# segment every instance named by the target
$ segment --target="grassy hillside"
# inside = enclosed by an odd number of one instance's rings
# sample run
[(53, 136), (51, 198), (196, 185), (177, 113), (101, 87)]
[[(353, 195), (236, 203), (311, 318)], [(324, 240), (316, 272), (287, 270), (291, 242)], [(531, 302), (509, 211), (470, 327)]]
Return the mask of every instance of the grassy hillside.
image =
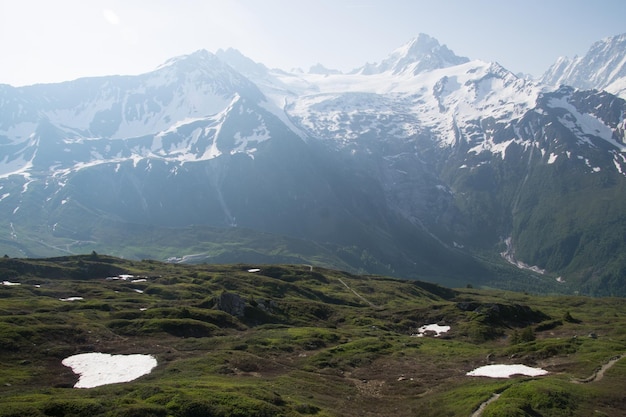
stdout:
[[(623, 299), (533, 295), (522, 293), (468, 289), (449, 289), (418, 281), (406, 281), (374, 276), (361, 276), (303, 265), (188, 265), (126, 260), (95, 254), (47, 259), (0, 258), (0, 307), (0, 416), (351, 416), (469, 416), (495, 394), (501, 395), (483, 409), (482, 416), (626, 416), (626, 359), (611, 362), (612, 366), (599, 372), (600, 366), (626, 352), (626, 305)], [(72, 389), (78, 377), (60, 362), (67, 356), (86, 352), (154, 354), (159, 364), (150, 374), (131, 382), (86, 389)], [(466, 376), (467, 372), (489, 363), (534, 365), (549, 372), (546, 376), (499, 379)], [(437, 324), (451, 326), (447, 334), (414, 337), (422, 325)], [(60, 301), (72, 297), (82, 297), (74, 301)]]

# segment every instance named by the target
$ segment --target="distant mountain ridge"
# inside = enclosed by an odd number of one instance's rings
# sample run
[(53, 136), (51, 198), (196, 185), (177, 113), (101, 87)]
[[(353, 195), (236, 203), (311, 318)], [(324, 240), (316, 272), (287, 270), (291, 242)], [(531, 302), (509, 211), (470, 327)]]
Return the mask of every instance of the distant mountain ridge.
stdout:
[[(16, 88), (0, 85), (0, 249), (12, 256), (44, 256), (105, 250), (113, 255), (195, 260), (228, 259), (228, 249), (245, 259), (296, 259), (365, 272), (431, 280), (452, 285), (468, 284), (595, 294), (626, 294), (624, 272), (626, 241), (626, 125), (624, 100), (602, 90), (578, 90), (519, 78), (501, 65), (460, 57), (428, 35), (421, 34), (380, 62), (346, 75), (318, 66), (308, 73), (269, 69), (232, 50), (200, 51), (170, 60), (153, 72), (137, 76), (87, 78), (65, 83)], [(619, 61), (620, 41), (593, 48), (598, 69)], [(607, 78), (598, 70), (594, 80), (617, 83), (619, 71)], [(170, 229), (171, 241), (161, 237)], [(195, 226), (204, 233), (188, 233)], [(264, 246), (250, 241), (263, 238)]]
[(626, 54), (626, 33), (619, 35), (606, 38), (593, 44), (584, 56), (571, 58), (561, 57), (544, 73), (540, 80), (543, 83), (553, 85), (568, 85), (583, 89), (602, 89), (626, 99)]

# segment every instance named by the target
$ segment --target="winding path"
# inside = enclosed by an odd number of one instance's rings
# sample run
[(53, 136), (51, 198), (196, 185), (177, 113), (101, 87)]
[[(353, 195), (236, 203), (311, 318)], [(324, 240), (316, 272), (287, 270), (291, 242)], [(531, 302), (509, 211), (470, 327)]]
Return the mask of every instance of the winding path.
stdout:
[(480, 404), (479, 408), (470, 416), (473, 417), (478, 417), (482, 416), (482, 414), (485, 408), (490, 404), (495, 401), (499, 398), (501, 394), (499, 393), (494, 393), (489, 399), (484, 402)]
[(353, 289), (345, 282), (340, 278), (337, 279), (349, 290), (353, 293), (359, 298), (366, 303), (373, 307), (377, 308), (378, 306), (373, 303), (358, 293)]
[(597, 382), (603, 379), (605, 372), (616, 364), (618, 361), (626, 356), (626, 354), (622, 354), (613, 357), (606, 363), (594, 372), (590, 377), (582, 379), (574, 379), (573, 382), (576, 383), (588, 383)]
[[(604, 364), (591, 375), (587, 378), (581, 379), (572, 379), (572, 382), (580, 384), (583, 383), (590, 383), (597, 382), (603, 379), (605, 372), (615, 365), (618, 361), (625, 357), (626, 357), (626, 353), (624, 354), (618, 355), (611, 358), (608, 362)], [(483, 413), (485, 408), (490, 404), (495, 401), (500, 397), (501, 393), (494, 393), (489, 399), (480, 404), (478, 408), (470, 417), (481, 417)]]

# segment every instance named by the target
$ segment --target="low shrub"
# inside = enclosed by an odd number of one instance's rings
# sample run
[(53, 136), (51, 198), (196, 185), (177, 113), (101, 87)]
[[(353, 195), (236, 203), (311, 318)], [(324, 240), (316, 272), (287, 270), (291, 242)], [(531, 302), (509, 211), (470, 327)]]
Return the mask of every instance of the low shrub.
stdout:
[(152, 320), (147, 320), (142, 328), (143, 331), (149, 333), (162, 331), (177, 337), (206, 337), (214, 335), (219, 328), (214, 325), (196, 320), (190, 319), (154, 319)]
[(55, 417), (74, 417), (93, 416), (93, 417), (104, 414), (106, 408), (101, 404), (95, 401), (87, 400), (60, 400), (56, 401), (52, 401), (44, 405), (43, 411), (46, 416)]
[(0, 413), (0, 417), (46, 417), (39, 409), (30, 405), (13, 405), (3, 404)]
[(137, 405), (135, 406), (130, 406), (115, 412), (115, 413), (109, 417), (167, 417), (167, 409), (161, 406), (143, 405)]

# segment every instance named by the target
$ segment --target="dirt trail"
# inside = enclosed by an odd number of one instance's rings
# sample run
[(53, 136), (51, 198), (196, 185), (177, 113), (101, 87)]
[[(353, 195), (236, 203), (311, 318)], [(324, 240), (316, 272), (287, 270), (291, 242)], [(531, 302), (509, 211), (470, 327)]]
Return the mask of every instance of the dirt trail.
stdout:
[(478, 417), (482, 416), (482, 414), (485, 408), (490, 404), (495, 401), (499, 398), (501, 394), (499, 393), (494, 393), (489, 399), (484, 402), (480, 404), (479, 408), (470, 416), (473, 417)]
[(613, 357), (606, 363), (593, 373), (590, 377), (584, 379), (576, 380), (572, 382), (579, 383), (588, 383), (597, 382), (603, 379), (605, 372), (615, 365), (618, 361), (626, 356), (626, 354), (622, 354)]
[(373, 307), (377, 308), (378, 306), (371, 302), (351, 288), (349, 285), (340, 278), (337, 279), (349, 290), (366, 303)]

